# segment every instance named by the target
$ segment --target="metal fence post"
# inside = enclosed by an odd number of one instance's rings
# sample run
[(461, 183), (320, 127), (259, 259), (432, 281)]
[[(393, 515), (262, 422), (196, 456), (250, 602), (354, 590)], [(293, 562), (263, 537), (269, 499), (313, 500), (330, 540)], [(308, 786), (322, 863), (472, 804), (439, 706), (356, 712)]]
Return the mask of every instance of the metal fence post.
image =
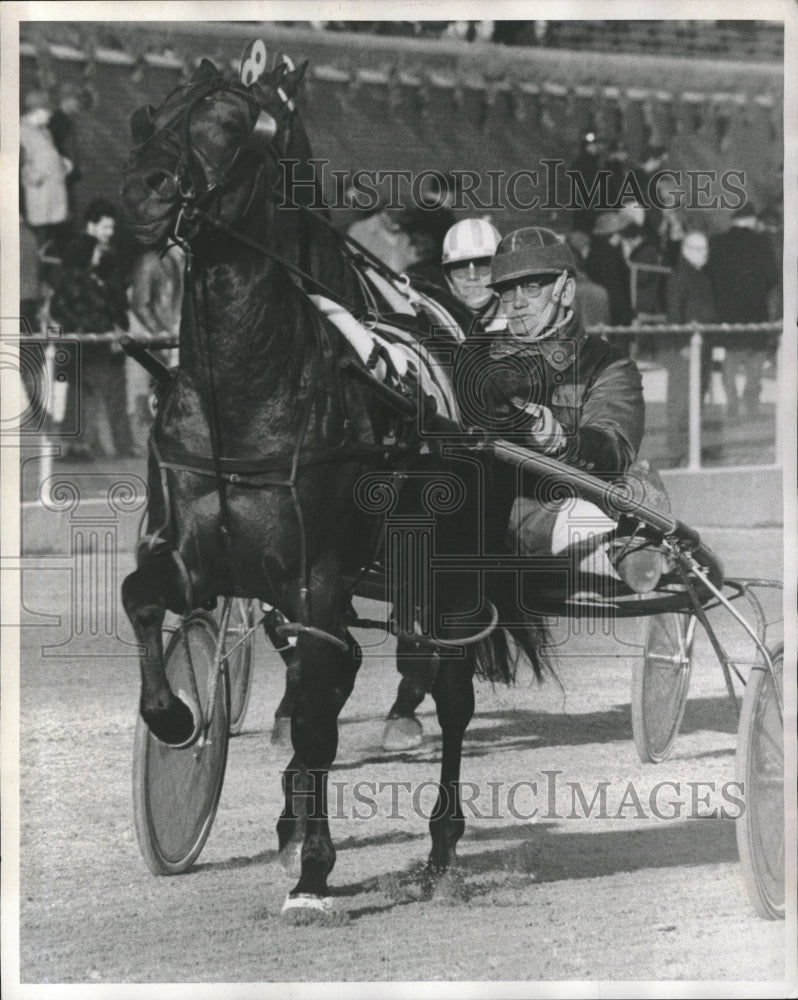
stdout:
[(697, 331), (691, 334), (690, 345), (689, 370), (689, 428), (688, 469), (696, 470), (701, 468), (701, 361), (703, 338), (701, 334)]

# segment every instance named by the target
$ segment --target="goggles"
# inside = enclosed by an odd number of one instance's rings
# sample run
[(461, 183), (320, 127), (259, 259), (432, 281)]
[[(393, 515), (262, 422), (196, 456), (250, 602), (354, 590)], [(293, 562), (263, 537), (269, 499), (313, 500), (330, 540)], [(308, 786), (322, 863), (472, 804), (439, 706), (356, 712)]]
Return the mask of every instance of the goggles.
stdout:
[(544, 288), (554, 284), (558, 278), (557, 274), (540, 279), (519, 281), (497, 290), (502, 303), (508, 305), (512, 304), (519, 293), (527, 301), (540, 297)]
[(490, 277), (491, 271), (491, 257), (480, 258), (456, 262), (447, 265), (451, 278), (464, 279), (473, 275), (480, 279), (486, 279)]

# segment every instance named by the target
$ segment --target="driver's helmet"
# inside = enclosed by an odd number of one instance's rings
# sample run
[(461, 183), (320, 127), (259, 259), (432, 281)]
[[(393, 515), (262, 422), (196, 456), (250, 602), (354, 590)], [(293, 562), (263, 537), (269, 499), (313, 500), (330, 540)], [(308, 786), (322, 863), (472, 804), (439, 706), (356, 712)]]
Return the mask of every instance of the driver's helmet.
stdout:
[(450, 264), (493, 256), (500, 242), (500, 233), (491, 223), (483, 219), (467, 219), (456, 223), (447, 232), (443, 241), (442, 256), (442, 264), (445, 266)]
[(546, 274), (560, 275), (564, 272), (573, 277), (576, 273), (576, 264), (573, 253), (562, 237), (547, 228), (537, 227), (526, 227), (508, 234), (500, 243), (492, 260), (490, 284), (493, 288), (522, 278)]
[(491, 223), (483, 219), (466, 219), (457, 223), (448, 230), (444, 238), (442, 250), (442, 264), (447, 283), (453, 294), (474, 312), (480, 314), (488, 307), (495, 297), (488, 284), (490, 277), (490, 261), (501, 239), (499, 232)]

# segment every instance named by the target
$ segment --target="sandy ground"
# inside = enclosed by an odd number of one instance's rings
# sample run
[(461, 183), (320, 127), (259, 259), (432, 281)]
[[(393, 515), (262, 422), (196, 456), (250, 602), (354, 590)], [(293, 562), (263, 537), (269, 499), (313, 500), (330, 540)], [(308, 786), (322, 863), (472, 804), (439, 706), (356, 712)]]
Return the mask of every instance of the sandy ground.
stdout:
[[(254, 690), (243, 734), (231, 742), (226, 779), (213, 832), (194, 870), (176, 878), (149, 875), (139, 854), (132, 821), (131, 764), (138, 686), (136, 664), (113, 639), (85, 639), (45, 657), (42, 648), (68, 639), (69, 593), (62, 570), (34, 568), (26, 576), (21, 695), (21, 835), (20, 970), (22, 983), (231, 982), (418, 980), (782, 980), (785, 974), (785, 924), (759, 920), (744, 894), (732, 819), (705, 817), (712, 807), (728, 806), (720, 790), (734, 778), (735, 718), (706, 639), (700, 639), (683, 730), (670, 761), (641, 765), (631, 739), (630, 677), (641, 636), (635, 623), (617, 628), (615, 636), (572, 634), (559, 650), (562, 691), (551, 681), (538, 688), (524, 672), (514, 690), (478, 685), (476, 713), (465, 743), (463, 779), (475, 783), (475, 802), (484, 818), (469, 817), (460, 852), (471, 901), (447, 905), (418, 899), (417, 874), (429, 848), (426, 821), (433, 791), (420, 793), (417, 812), (404, 792), (395, 809), (388, 794), (376, 795), (376, 816), (354, 819), (352, 797), (357, 782), (411, 781), (413, 788), (437, 775), (439, 732), (430, 698), (421, 709), (428, 742), (410, 754), (386, 754), (379, 749), (382, 723), (397, 676), (378, 633), (359, 633), (368, 650), (356, 690), (342, 715), (339, 757), (332, 779), (341, 783), (342, 815), (331, 823), (339, 857), (331, 879), (339, 918), (333, 926), (285, 926), (278, 913), (291, 881), (276, 861), (274, 824), (281, 808), (278, 774), (290, 754), (269, 742), (271, 718), (281, 690), (281, 664), (258, 636)], [(775, 530), (756, 533), (718, 532), (709, 540), (724, 554), (729, 572), (772, 575), (781, 562), (781, 534)], [(591, 797), (599, 782), (607, 782), (608, 819), (573, 808), (573, 783)], [(682, 814), (660, 820), (649, 810), (651, 789), (663, 780), (680, 785), (661, 789), (661, 811)], [(692, 782), (715, 783), (708, 802), (692, 802)], [(36, 613), (64, 614), (62, 626), (34, 627)], [(621, 807), (629, 781), (644, 807)], [(723, 637), (734, 645), (736, 633), (716, 611)], [(536, 780), (539, 792), (519, 784), (511, 809), (509, 786)], [(498, 808), (491, 809), (490, 781), (498, 784)], [(556, 780), (552, 810), (545, 788)]]

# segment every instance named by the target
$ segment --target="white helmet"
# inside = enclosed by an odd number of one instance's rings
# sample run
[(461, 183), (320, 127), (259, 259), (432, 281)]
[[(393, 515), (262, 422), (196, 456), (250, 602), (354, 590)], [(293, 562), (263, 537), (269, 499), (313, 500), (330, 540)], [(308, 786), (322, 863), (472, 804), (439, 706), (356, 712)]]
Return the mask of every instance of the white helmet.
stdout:
[(493, 256), (501, 239), (499, 232), (490, 222), (482, 219), (467, 219), (456, 223), (447, 232), (443, 241), (442, 264), (446, 265), (480, 258)]

